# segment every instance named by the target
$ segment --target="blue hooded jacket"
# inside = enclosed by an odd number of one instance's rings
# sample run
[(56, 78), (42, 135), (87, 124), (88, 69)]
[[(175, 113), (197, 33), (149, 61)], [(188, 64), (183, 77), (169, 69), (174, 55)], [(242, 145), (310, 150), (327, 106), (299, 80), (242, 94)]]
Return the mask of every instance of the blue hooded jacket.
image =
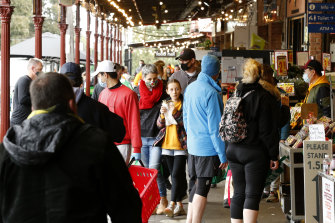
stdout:
[(202, 70), (197, 79), (197, 80), (188, 86), (185, 93), (183, 105), (183, 114), (184, 126), (187, 133), (187, 145), (188, 151), (191, 155), (200, 156), (219, 156), (221, 163), (225, 163), (227, 161), (225, 151), (225, 145), (219, 136), (219, 125), (223, 109), (223, 103), (219, 93), (221, 89), (211, 77), (219, 73), (220, 65), (219, 61), (215, 56), (207, 55), (203, 58), (202, 65)]

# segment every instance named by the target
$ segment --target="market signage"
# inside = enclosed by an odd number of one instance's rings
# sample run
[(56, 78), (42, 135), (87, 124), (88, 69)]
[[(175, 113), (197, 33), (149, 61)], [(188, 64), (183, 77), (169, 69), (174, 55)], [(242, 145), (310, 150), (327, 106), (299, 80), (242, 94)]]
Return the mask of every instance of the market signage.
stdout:
[(322, 180), (322, 196), (323, 218), (323, 222), (326, 223), (333, 223), (335, 222), (334, 211), (334, 182), (328, 179), (323, 177)]
[(303, 143), (304, 168), (305, 202), (305, 223), (318, 223), (320, 220), (319, 213), (319, 198), (317, 195), (319, 190), (317, 181), (318, 177), (318, 172), (322, 170), (322, 163), (325, 156), (327, 153), (331, 158), (332, 152), (332, 143), (329, 141), (311, 141), (305, 140)]
[(176, 52), (165, 52), (167, 51), (159, 52), (161, 51), (156, 51), (155, 53), (155, 57), (176, 57)]
[[(308, 21), (313, 23), (314, 22), (318, 22), (322, 24), (308, 24), (308, 32), (311, 33), (331, 33), (335, 32), (335, 24), (332, 24), (332, 22), (335, 22), (335, 14), (309, 14), (308, 17)], [(319, 12), (335, 12), (335, 3), (309, 3), (308, 6), (308, 13)]]

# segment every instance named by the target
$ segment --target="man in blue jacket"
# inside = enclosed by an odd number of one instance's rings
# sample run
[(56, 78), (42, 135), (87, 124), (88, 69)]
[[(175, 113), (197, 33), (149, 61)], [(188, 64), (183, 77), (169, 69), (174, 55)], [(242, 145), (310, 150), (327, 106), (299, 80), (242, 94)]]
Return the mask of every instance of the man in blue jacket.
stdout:
[(215, 80), (219, 77), (220, 63), (217, 57), (210, 55), (206, 55), (202, 61), (202, 70), (197, 80), (188, 86), (185, 95), (183, 109), (183, 114), (184, 124), (187, 134), (187, 145), (189, 154), (188, 161), (189, 175), (190, 179), (189, 184), (189, 188), (190, 194), (188, 210), (187, 223), (200, 223), (204, 212), (207, 201), (207, 196), (210, 189), (212, 179), (216, 174), (219, 169), (224, 169), (227, 165), (227, 161), (225, 151), (225, 145), (219, 136), (219, 124), (223, 109), (223, 103), (219, 93), (222, 89), (217, 85)]

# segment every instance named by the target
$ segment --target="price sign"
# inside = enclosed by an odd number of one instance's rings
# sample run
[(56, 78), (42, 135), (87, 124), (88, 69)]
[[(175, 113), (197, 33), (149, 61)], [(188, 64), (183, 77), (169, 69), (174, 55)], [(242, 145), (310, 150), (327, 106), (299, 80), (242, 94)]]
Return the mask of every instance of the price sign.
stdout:
[(309, 125), (309, 136), (311, 141), (325, 141), (325, 136), (324, 125), (322, 124), (313, 124)]
[(287, 95), (292, 96), (296, 95), (295, 94), (294, 83), (279, 83), (278, 82), (277, 87), (285, 91)]
[(335, 205), (334, 196), (334, 182), (326, 178), (323, 178), (322, 181), (322, 197), (323, 217), (323, 222), (326, 223), (334, 223), (335, 219), (334, 210), (334, 203)]
[(277, 59), (277, 68), (278, 66), (277, 72), (279, 73), (276, 73), (280, 76), (287, 76), (287, 57), (285, 56), (278, 56)]
[(322, 63), (324, 71), (331, 71), (331, 54), (327, 53), (322, 53)]
[(317, 184), (318, 172), (322, 170), (322, 163), (325, 156), (327, 153), (331, 158), (332, 150), (332, 143), (329, 141), (309, 141), (305, 140), (303, 143), (304, 168), (304, 174), (305, 196), (305, 223), (319, 223), (319, 198), (317, 195), (317, 191), (318, 189)]

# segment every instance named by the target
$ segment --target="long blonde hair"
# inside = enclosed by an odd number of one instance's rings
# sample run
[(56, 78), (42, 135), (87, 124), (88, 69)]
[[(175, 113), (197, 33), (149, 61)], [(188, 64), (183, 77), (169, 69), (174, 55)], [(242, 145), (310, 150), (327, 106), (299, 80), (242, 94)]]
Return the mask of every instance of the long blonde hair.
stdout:
[(249, 83), (254, 83), (259, 80), (259, 79), (261, 76), (262, 67), (260, 63), (257, 61), (253, 59), (249, 59), (245, 62), (244, 66), (242, 83), (251, 84)]

